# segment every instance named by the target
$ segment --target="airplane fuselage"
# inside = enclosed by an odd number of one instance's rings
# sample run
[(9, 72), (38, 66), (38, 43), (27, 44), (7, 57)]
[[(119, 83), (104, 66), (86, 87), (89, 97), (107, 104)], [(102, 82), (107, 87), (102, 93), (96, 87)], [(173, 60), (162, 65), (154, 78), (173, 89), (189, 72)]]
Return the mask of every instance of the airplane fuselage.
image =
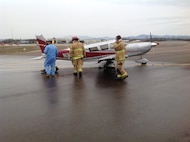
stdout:
[[(114, 46), (115, 40), (110, 40), (108, 41), (107, 41), (96, 43), (85, 45), (84, 46), (86, 52), (86, 56), (85, 59), (98, 59), (98, 63), (105, 61), (110, 62), (110, 60), (114, 60), (115, 56), (114, 54), (115, 54)], [(159, 45), (159, 43), (153, 42), (139, 42), (137, 43), (127, 43), (125, 47), (127, 52), (126, 53), (126, 58), (129, 57), (136, 56), (140, 56), (140, 59), (136, 60), (136, 62), (143, 64), (145, 64), (149, 61), (141, 56), (143, 55), (151, 50), (152, 47)], [(57, 59), (68, 60), (68, 57), (70, 48), (66, 48), (68, 49), (59, 50), (58, 54)], [(37, 38), (38, 44), (43, 54), (46, 44), (46, 40), (42, 35), (40, 36), (36, 36)]]
[[(85, 46), (86, 54), (86, 59), (94, 58), (98, 58), (113, 54), (115, 54), (115, 52), (113, 48), (114, 41), (110, 41), (112, 42), (105, 42), (105, 44), (98, 45), (98, 44), (87, 45)], [(139, 56), (144, 54), (148, 52), (152, 47), (157, 45), (157, 43), (153, 42), (143, 42), (139, 43), (132, 43), (128, 44), (125, 46), (127, 53), (127, 57), (135, 56)], [(58, 58), (61, 58), (67, 60), (68, 58), (69, 51), (70, 49), (68, 47), (67, 49), (61, 50), (59, 51)]]

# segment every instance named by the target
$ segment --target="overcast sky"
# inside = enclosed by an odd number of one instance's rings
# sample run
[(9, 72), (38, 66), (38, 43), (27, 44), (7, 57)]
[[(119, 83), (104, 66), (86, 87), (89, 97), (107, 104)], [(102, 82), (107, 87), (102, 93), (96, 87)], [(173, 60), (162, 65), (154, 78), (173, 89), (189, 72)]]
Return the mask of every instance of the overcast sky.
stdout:
[(96, 37), (105, 36), (109, 36), (114, 37), (119, 34), (122, 36), (127, 36), (143, 34), (149, 34), (150, 32), (155, 35), (190, 35), (190, 0), (0, 0), (0, 39), (11, 38), (35, 38), (35, 35), (43, 34), (47, 38), (69, 36), (75, 35), (79, 36), (83, 35)]

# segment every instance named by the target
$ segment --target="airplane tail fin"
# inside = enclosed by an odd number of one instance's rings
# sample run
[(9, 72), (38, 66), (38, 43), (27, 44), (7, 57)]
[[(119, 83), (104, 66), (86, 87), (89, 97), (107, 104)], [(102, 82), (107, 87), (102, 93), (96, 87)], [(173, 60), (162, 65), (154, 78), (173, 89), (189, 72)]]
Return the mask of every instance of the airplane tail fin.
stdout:
[(43, 54), (44, 52), (44, 51), (46, 44), (46, 39), (42, 36), (44, 35), (36, 35), (36, 37), (37, 43), (40, 48), (42, 52)]

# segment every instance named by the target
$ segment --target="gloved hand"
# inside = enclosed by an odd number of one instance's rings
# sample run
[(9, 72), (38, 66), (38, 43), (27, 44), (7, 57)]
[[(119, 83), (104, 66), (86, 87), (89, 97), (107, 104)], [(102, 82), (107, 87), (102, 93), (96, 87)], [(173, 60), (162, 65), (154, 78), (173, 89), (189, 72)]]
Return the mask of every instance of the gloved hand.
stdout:
[(68, 56), (68, 60), (72, 60), (72, 58), (69, 54)]
[(68, 57), (68, 60), (72, 60), (72, 57)]

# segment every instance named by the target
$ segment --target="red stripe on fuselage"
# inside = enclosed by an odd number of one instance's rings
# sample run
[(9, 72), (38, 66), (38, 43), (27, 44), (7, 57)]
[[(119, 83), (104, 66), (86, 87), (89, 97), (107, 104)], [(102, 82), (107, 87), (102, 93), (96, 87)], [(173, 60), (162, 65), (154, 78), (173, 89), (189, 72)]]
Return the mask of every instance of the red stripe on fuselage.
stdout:
[(86, 56), (87, 58), (94, 57), (102, 56), (107, 55), (114, 54), (116, 53), (112, 51), (110, 52), (100, 51), (102, 52), (96, 51), (92, 52), (86, 52)]
[[(108, 55), (115, 54), (115, 52), (113, 51), (105, 52), (107, 51), (96, 51), (92, 52), (86, 52), (86, 58), (96, 57)], [(63, 58), (67, 58), (68, 56), (69, 50), (60, 50), (58, 54), (58, 57)]]

